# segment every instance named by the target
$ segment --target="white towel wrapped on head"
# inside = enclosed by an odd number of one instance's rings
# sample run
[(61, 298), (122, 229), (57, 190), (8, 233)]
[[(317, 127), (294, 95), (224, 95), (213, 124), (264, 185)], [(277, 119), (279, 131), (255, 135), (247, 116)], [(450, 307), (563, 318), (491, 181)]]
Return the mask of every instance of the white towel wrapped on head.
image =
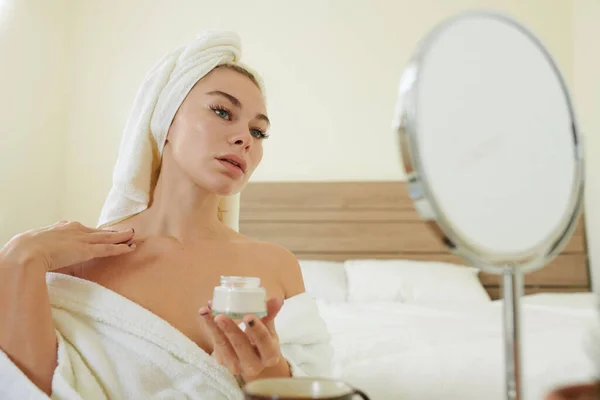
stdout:
[[(239, 36), (232, 32), (211, 31), (204, 33), (192, 42), (169, 53), (154, 66), (146, 76), (138, 92), (123, 134), (118, 157), (113, 173), (113, 183), (100, 215), (98, 226), (102, 227), (116, 223), (144, 211), (148, 206), (160, 169), (163, 148), (169, 128), (177, 111), (189, 92), (199, 80), (219, 65), (228, 64), (240, 65), (249, 70), (249, 68), (240, 63), (241, 49)], [(239, 194), (222, 198), (220, 205), (224, 223), (238, 231), (239, 209)], [(259, 76), (255, 76), (264, 94), (264, 88)]]

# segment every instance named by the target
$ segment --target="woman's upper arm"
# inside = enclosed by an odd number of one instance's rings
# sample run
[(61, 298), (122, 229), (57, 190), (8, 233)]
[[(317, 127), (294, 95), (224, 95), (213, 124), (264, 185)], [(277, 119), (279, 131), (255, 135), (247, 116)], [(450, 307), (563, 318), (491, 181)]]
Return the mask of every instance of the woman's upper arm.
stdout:
[(300, 266), (298, 261), (294, 254), (290, 251), (281, 246), (277, 246), (279, 255), (277, 258), (281, 271), (281, 280), (286, 299), (305, 292), (305, 286)]

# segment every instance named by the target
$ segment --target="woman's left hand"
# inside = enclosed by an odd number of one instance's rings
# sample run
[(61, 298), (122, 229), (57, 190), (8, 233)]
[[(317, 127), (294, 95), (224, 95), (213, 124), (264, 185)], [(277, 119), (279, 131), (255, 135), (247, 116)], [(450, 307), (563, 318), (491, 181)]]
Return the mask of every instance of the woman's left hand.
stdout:
[(198, 311), (205, 322), (213, 341), (215, 356), (218, 362), (228, 368), (231, 373), (242, 378), (246, 382), (263, 377), (273, 377), (290, 376), (289, 366), (281, 354), (278, 336), (275, 330), (274, 320), (283, 304), (282, 299), (272, 298), (267, 303), (267, 315), (261, 319), (253, 315), (246, 315), (243, 319), (246, 325), (245, 332), (241, 330), (236, 322), (224, 315), (212, 316), (210, 306), (202, 308)]

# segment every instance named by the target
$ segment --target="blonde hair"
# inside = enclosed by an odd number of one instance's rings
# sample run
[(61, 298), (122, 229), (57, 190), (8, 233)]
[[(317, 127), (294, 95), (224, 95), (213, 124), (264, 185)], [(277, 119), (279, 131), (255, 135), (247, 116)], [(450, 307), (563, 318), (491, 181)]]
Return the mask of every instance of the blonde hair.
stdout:
[(262, 84), (259, 78), (257, 78), (256, 74), (252, 72), (246, 67), (236, 64), (225, 63), (216, 67), (215, 69), (222, 68), (230, 69), (243, 75), (250, 79), (262, 92)]

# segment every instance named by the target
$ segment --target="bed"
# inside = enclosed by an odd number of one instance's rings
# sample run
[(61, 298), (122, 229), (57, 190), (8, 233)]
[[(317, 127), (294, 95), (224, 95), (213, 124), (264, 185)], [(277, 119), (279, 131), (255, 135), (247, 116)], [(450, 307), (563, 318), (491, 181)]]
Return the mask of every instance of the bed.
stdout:
[[(317, 299), (321, 313), (328, 325), (334, 347), (333, 374), (364, 390), (374, 399), (505, 399), (501, 288), (499, 276), (480, 272), (449, 253), (435, 238), (415, 212), (403, 182), (252, 182), (244, 191), (241, 198), (240, 231), (252, 238), (280, 243), (294, 253), (299, 259), (307, 290)], [(592, 379), (596, 374), (594, 335), (598, 335), (596, 298), (590, 291), (590, 277), (583, 216), (573, 237), (562, 253), (547, 267), (525, 277), (525, 295), (522, 299), (524, 398), (537, 400), (557, 385)]]

